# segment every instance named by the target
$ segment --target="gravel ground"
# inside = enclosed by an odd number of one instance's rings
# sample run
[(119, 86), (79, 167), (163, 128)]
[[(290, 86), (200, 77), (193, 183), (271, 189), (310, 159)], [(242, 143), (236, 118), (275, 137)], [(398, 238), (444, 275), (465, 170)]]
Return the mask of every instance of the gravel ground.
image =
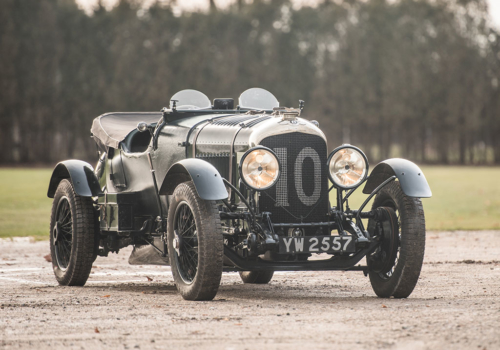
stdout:
[(408, 299), (379, 299), (374, 295), (368, 279), (360, 272), (278, 272), (269, 285), (243, 285), (236, 273), (224, 274), (218, 294), (213, 302), (185, 302), (177, 293), (168, 267), (146, 266), (130, 266), (127, 262), (130, 249), (96, 260), (86, 287), (59, 287), (55, 281), (50, 264), (43, 258), (49, 251), (48, 242), (31, 242), (27, 239), (0, 240), (0, 349), (35, 348), (95, 349), (106, 348), (140, 349), (191, 348), (218, 349), (291, 349), (308, 347), (312, 349), (363, 349), (384, 348), (407, 349), (500, 349), (500, 231), (475, 232), (428, 232), (425, 262), (419, 283)]

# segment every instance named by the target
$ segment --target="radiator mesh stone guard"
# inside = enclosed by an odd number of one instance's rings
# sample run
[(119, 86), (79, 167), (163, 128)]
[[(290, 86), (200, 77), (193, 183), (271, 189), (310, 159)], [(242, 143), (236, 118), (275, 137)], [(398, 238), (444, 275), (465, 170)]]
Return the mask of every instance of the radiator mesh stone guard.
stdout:
[(328, 182), (326, 165), (327, 157), (327, 147), (325, 141), (319, 136), (301, 133), (289, 133), (265, 138), (260, 144), (275, 151), (281, 162), (282, 173), (278, 184), (260, 195), (260, 211), (272, 212), (271, 219), (274, 223), (314, 222), (326, 221), (328, 208)]

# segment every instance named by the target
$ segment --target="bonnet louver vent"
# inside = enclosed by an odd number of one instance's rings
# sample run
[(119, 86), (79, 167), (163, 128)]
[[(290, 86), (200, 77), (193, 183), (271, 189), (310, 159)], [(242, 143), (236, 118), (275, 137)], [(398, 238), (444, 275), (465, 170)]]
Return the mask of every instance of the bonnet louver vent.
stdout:
[[(256, 119), (246, 125), (248, 126), (252, 126), (256, 124), (261, 121), (262, 116), (248, 115), (244, 114), (246, 115), (241, 115), (224, 118), (222, 118), (213, 122), (212, 125), (229, 126), (236, 126), (243, 122), (250, 121), (248, 120)], [(266, 119), (270, 118), (271, 117), (266, 117)]]
[(258, 118), (246, 124), (247, 127), (252, 127), (258, 124), (259, 123), (269, 119), (273, 117), (270, 116), (265, 116)]

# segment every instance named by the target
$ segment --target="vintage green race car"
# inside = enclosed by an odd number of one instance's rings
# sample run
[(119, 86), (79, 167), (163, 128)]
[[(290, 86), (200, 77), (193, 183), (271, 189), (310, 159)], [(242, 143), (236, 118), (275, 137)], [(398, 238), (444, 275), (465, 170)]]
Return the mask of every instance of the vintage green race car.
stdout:
[[(357, 147), (345, 143), (328, 154), (326, 137), (316, 122), (300, 118), (303, 102), (298, 109), (281, 107), (274, 95), (264, 89), (252, 88), (242, 93), (235, 108), (233, 99), (214, 99), (212, 103), (203, 93), (193, 90), (181, 90), (171, 98), (169, 107), (159, 112), (137, 113), (108, 113), (95, 118), (91, 131), (98, 148), (98, 161), (95, 170), (90, 164), (77, 160), (62, 161), (54, 168), (47, 195), (53, 199), (50, 229), (50, 245), (55, 277), (61, 285), (85, 285), (95, 258), (134, 245), (129, 263), (170, 265), (178, 291), (187, 300), (209, 300), (215, 298), (223, 271), (238, 271), (244, 283), (269, 283), (275, 271), (335, 270), (363, 271), (369, 277), (375, 293), (381, 297), (408, 297), (416, 285), (422, 266), (425, 244), (425, 218), (420, 198), (432, 195), (421, 169), (412, 162), (401, 159), (389, 159), (377, 164), (368, 178), (369, 166), (365, 154)], [(363, 184), (367, 199), (356, 211), (348, 206), (348, 197)], [(371, 210), (364, 211), (366, 204), (375, 195)], [(366, 256), (366, 266), (357, 265)]]

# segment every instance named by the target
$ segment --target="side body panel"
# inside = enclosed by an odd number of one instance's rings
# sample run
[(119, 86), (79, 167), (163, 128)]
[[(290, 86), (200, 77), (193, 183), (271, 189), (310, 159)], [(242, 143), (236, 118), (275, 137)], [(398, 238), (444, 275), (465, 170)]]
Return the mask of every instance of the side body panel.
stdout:
[[(101, 208), (101, 229), (107, 231), (139, 231), (146, 220), (154, 221), (160, 213), (156, 199), (157, 195), (153, 181), (148, 158), (150, 152), (156, 175), (157, 186), (160, 188), (167, 172), (171, 165), (185, 158), (185, 149), (177, 144), (185, 139), (190, 128), (189, 122), (185, 125), (179, 125), (183, 120), (172, 122), (162, 128), (158, 141), (158, 148), (154, 150), (151, 143), (146, 151), (130, 153), (120, 149), (109, 149), (105, 167), (99, 179), (105, 193), (99, 197), (99, 204)], [(160, 199), (164, 216), (168, 210), (168, 201), (167, 196), (161, 195)], [(148, 231), (153, 230), (153, 225), (148, 225)], [(133, 219), (126, 219), (126, 216), (133, 216)]]

